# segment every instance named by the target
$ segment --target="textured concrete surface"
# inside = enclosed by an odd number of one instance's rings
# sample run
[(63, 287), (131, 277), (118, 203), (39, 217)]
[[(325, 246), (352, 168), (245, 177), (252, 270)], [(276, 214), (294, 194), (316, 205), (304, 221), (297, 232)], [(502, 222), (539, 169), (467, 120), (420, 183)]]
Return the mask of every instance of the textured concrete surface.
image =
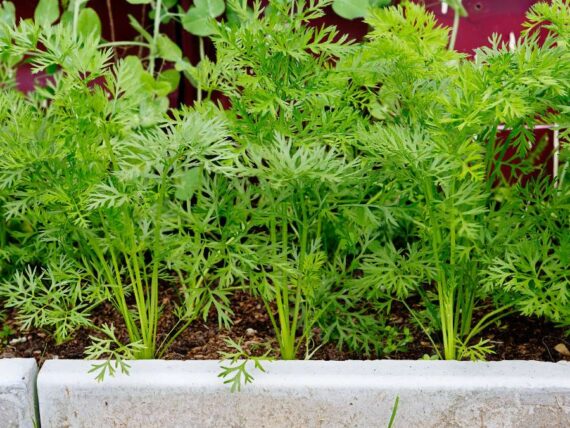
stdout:
[(367, 361), (330, 362), (314, 361), (276, 362), (264, 364), (268, 373), (254, 372), (255, 380), (238, 393), (231, 393), (218, 377), (220, 363), (213, 361), (146, 361), (132, 362), (130, 376), (120, 375), (98, 384), (88, 372), (91, 363), (83, 361), (48, 361), (41, 370), (38, 380), (40, 412), (43, 428), (62, 427), (285, 427), (386, 427), (395, 397), (401, 397), (395, 426), (404, 428), (415, 427), (570, 427), (570, 363), (511, 362), (482, 363), (423, 361)]
[(35, 387), (38, 368), (34, 359), (0, 359), (0, 428), (11, 428), (16, 427), (23, 428), (34, 427), (36, 419), (35, 396), (36, 392)]

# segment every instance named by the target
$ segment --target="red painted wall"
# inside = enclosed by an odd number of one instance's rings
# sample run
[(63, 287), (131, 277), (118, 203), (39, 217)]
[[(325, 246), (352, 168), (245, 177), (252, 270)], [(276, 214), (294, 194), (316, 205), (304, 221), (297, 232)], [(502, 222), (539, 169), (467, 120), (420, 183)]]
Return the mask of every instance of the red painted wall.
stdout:
[[(521, 24), (524, 20), (526, 12), (537, 0), (464, 0), (463, 3), (469, 15), (461, 20), (456, 48), (461, 51), (468, 52), (487, 43), (489, 37), (494, 33), (500, 34), (508, 40), (511, 31), (518, 37), (521, 30)], [(453, 14), (450, 10), (447, 14), (443, 15), (441, 6), (438, 1), (426, 0), (421, 3), (426, 3), (429, 9), (433, 11), (441, 22), (445, 25), (452, 26)]]

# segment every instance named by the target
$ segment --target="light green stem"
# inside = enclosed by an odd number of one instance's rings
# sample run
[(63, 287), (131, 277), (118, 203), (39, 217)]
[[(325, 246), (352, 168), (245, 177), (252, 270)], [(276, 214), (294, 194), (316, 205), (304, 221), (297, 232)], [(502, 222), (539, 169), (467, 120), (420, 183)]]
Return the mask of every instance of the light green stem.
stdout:
[(126, 46), (131, 46), (148, 48), (150, 47), (148, 43), (132, 41), (119, 41), (115, 42), (111, 42), (103, 43), (99, 45), (99, 48), (108, 48)]
[[(199, 55), (200, 63), (205, 57), (205, 50), (204, 41), (203, 37), (199, 37)], [(200, 102), (202, 101), (202, 85), (200, 80), (198, 81), (197, 94), (197, 101)]]
[(74, 0), (73, 16), (72, 33), (73, 40), (77, 40), (78, 30), (78, 23), (80, 8), (82, 1), (83, 0)]
[(157, 50), (157, 46), (158, 40), (160, 33), (161, 13), (162, 5), (162, 0), (157, 0), (155, 10), (155, 14), (153, 34), (153, 40), (150, 58), (149, 66), (149, 70), (152, 75), (154, 75), (155, 69), (155, 65)]
[(460, 15), (459, 8), (455, 9), (454, 10), (454, 18), (452, 30), (451, 37), (450, 36), (449, 50), (454, 50), (455, 48), (458, 33), (460, 22)]

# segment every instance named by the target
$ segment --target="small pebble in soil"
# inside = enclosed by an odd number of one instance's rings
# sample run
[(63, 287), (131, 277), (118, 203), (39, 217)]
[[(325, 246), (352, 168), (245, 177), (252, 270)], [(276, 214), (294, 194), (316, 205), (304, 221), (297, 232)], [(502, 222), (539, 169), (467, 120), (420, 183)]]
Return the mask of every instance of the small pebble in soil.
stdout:
[(18, 344), (27, 342), (27, 337), (18, 337), (20, 338), (15, 338), (11, 340), (10, 340), (9, 344), (12, 345), (16, 345)]
[(554, 348), (558, 353), (566, 357), (570, 357), (570, 351), (567, 346), (563, 343), (558, 343)]
[(247, 328), (246, 331), (246, 335), (249, 336), (253, 336), (257, 334), (257, 330), (256, 330), (252, 328)]

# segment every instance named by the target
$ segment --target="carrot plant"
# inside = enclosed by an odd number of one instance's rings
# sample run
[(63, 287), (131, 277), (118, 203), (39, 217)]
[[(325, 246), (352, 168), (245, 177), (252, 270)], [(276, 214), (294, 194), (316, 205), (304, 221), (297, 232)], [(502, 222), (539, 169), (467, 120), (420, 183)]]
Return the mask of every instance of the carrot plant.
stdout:
[[(490, 351), (484, 339), (471, 344), (484, 328), (512, 311), (513, 301), (505, 300), (495, 309), (489, 308), (479, 320), (474, 319), (475, 310), (489, 298), (488, 288), (482, 285), (481, 273), (487, 269), (486, 253), (500, 245), (491, 231), (495, 227), (506, 227), (509, 216), (503, 211), (504, 197), (511, 186), (502, 174), (505, 167), (516, 168), (519, 175), (532, 172), (535, 167), (529, 155), (529, 145), (539, 144), (534, 140), (532, 129), (536, 123), (562, 122), (552, 111), (557, 111), (565, 102), (567, 95), (563, 66), (554, 59), (565, 55), (565, 46), (558, 43), (556, 34), (551, 34), (542, 47), (535, 32), (525, 32), (513, 52), (495, 38), (491, 47), (479, 50), (473, 62), (448, 49), (448, 30), (438, 26), (434, 17), (419, 6), (408, 5), (373, 12), (368, 19), (372, 27), (368, 42), (344, 65), (363, 86), (362, 105), (377, 122), (372, 129), (364, 132), (361, 146), (371, 160), (376, 158), (383, 177), (385, 197), (391, 192), (401, 209), (398, 220), (402, 230), (380, 252), (367, 256), (365, 270), (372, 272), (399, 298), (405, 298), (413, 290), (422, 297), (433, 326), (441, 332), (443, 348), (439, 355), (447, 359), (480, 358)], [(503, 125), (511, 131), (506, 141), (498, 141), (498, 125)], [(507, 154), (507, 147), (514, 147), (516, 154)], [(428, 288), (425, 284), (434, 284), (435, 294)]]
[[(182, 329), (216, 298), (214, 293), (187, 305), (185, 293), (177, 329), (166, 335), (158, 331), (160, 313), (159, 288), (171, 275), (165, 269), (174, 257), (190, 257), (190, 252), (176, 252), (195, 243), (188, 234), (179, 232), (195, 225), (178, 210), (182, 200), (190, 200), (208, 180), (199, 176), (217, 173), (220, 178), (230, 174), (234, 150), (222, 118), (214, 109), (179, 111), (173, 119), (166, 116), (163, 100), (172, 88), (146, 70), (139, 59), (130, 57), (113, 64), (111, 50), (99, 48), (100, 41), (96, 33), (74, 33), (66, 22), (51, 26), (23, 21), (16, 27), (5, 30), (1, 54), (17, 63), (25, 54), (34, 72), (46, 74), (46, 85), (27, 95), (18, 92), (13, 81), (7, 81), (1, 95), (2, 153), (0, 183), (6, 255), (15, 272), (7, 277), (1, 292), (10, 306), (17, 306), (24, 326), (55, 327), (58, 340), (64, 340), (74, 328), (90, 325), (89, 312), (103, 300), (111, 301), (123, 319), (129, 340), (124, 346), (109, 327), (102, 329), (109, 339), (97, 339), (88, 351), (90, 357), (119, 354), (115, 347), (135, 358), (153, 358), (161, 355)], [(173, 263), (184, 278), (188, 264)]]
[[(252, 12), (235, 1), (229, 4), (238, 16), (238, 23), (221, 25), (213, 39), (216, 49), (216, 63), (203, 62), (195, 69), (196, 79), (206, 76), (203, 86), (220, 92), (229, 98), (231, 106), (226, 112), (233, 138), (242, 149), (240, 176), (253, 191), (254, 201), (249, 220), (250, 233), (249, 240), (256, 250), (255, 264), (248, 274), (249, 285), (263, 300), (275, 331), (282, 359), (296, 358), (302, 345), (309, 356), (314, 328), (326, 330), (324, 337), (337, 339), (350, 329), (355, 339), (342, 342), (365, 351), (386, 349), (382, 343), (386, 336), (385, 323), (362, 311), (356, 315), (375, 327), (369, 332), (352, 328), (352, 314), (364, 300), (362, 295), (348, 295), (344, 282), (357, 270), (360, 245), (370, 242), (369, 236), (378, 233), (376, 224), (384, 222), (362, 206), (362, 197), (369, 192), (369, 167), (362, 162), (354, 148), (356, 129), (365, 122), (355, 105), (354, 89), (347, 75), (338, 72), (334, 64), (355, 48), (332, 27), (311, 27), (310, 22), (322, 16), (329, 1), (293, 2), (273, 2), (267, 9), (257, 5)], [(374, 223), (367, 226), (367, 215)]]
[[(357, 165), (338, 156), (335, 149), (328, 149), (322, 142), (337, 145), (339, 129), (335, 125), (341, 126), (351, 112), (349, 108), (331, 109), (327, 124), (318, 115), (341, 95), (339, 87), (326, 63), (350, 47), (341, 42), (334, 42), (335, 32), (330, 28), (319, 30), (308, 28), (305, 23), (322, 15), (322, 5), (315, 1), (306, 7), (302, 2), (275, 2), (269, 11), (258, 6), (250, 17), (247, 9), (234, 2), (233, 6), (242, 20), (242, 24), (222, 26), (214, 40), (217, 50), (216, 79), (212, 84), (230, 98), (233, 107), (229, 112), (234, 139), (244, 150), (241, 175), (252, 183), (257, 201), (250, 224), (263, 228), (263, 236), (256, 242), (257, 263), (250, 273), (250, 280), (254, 290), (262, 297), (275, 330), (283, 359), (295, 359), (301, 343), (306, 340), (314, 323), (311, 302), (313, 290), (322, 279), (326, 256), (321, 239), (322, 215), (328, 204), (325, 200), (335, 187), (355, 174)], [(326, 99), (326, 93), (335, 100)], [(275, 315), (271, 304), (276, 306)]]

